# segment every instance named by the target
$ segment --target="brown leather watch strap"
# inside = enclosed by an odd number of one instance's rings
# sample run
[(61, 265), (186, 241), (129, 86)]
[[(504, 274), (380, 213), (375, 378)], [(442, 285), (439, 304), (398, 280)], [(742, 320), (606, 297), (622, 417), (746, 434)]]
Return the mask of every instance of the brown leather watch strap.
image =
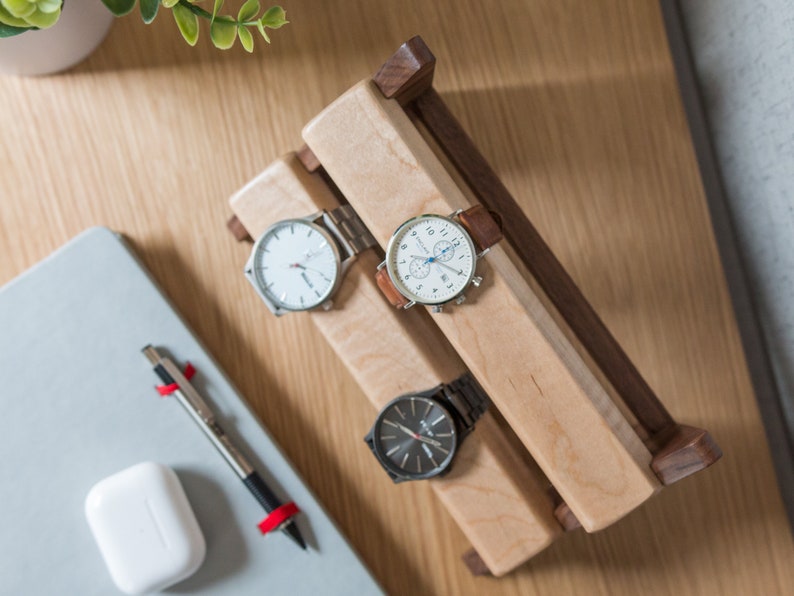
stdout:
[(502, 230), (501, 219), (496, 213), (488, 211), (486, 208), (478, 204), (458, 214), (459, 221), (469, 233), (472, 239), (480, 250), (483, 251), (497, 243), (502, 239)]
[(410, 301), (398, 291), (388, 274), (387, 268), (383, 267), (377, 271), (375, 276), (376, 282), (380, 290), (393, 306), (400, 308), (405, 307)]

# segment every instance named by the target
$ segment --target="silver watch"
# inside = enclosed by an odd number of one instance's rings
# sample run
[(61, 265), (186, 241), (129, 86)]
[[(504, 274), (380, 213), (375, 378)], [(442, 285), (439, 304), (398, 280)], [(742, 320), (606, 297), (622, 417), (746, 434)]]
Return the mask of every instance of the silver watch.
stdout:
[(293, 311), (299, 311), (317, 308), (329, 309), (332, 305), (332, 298), (337, 289), (346, 270), (360, 252), (375, 245), (375, 240), (350, 205), (344, 205), (329, 211), (322, 211), (306, 217), (279, 221), (268, 228), (256, 241), (244, 271), (246, 276), (270, 310), (277, 316)]

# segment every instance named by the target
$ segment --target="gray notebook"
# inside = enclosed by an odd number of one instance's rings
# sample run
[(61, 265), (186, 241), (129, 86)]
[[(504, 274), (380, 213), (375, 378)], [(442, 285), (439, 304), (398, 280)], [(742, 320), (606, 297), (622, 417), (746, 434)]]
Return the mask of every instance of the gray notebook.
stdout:
[[(221, 372), (118, 236), (104, 228), (91, 228), (0, 290), (0, 402), (3, 422), (0, 437), (0, 594), (117, 594), (84, 517), (84, 499), (93, 483), (140, 461), (157, 461), (176, 470), (207, 541), (206, 562), (193, 576), (168, 589), (169, 593), (224, 594), (380, 594), (380, 589), (309, 490)], [(192, 382), (212, 405), (229, 436), (238, 443), (279, 495), (295, 501), (303, 512), (295, 519), (310, 547), (304, 552), (280, 532), (262, 536), (256, 526), (265, 513), (175, 399), (158, 397), (153, 387), (159, 382), (139, 350), (151, 342), (181, 364), (189, 360), (198, 371)]]

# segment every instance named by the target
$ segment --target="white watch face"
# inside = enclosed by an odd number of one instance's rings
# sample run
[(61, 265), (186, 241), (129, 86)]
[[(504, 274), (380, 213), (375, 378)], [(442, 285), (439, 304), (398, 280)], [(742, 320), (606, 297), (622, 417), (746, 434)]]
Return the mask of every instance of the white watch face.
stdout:
[(269, 228), (255, 244), (251, 264), (251, 272), (261, 292), (274, 306), (288, 310), (305, 310), (313, 308), (325, 302), (335, 289), (341, 265), (339, 251), (327, 230), (306, 220), (297, 219), (278, 222)]
[(398, 290), (409, 299), (421, 304), (442, 304), (458, 296), (468, 285), (474, 275), (476, 263), (476, 252), (471, 238), (461, 225), (449, 218), (437, 215), (423, 215), (407, 221), (395, 232), (387, 249), (386, 265), (390, 277)]

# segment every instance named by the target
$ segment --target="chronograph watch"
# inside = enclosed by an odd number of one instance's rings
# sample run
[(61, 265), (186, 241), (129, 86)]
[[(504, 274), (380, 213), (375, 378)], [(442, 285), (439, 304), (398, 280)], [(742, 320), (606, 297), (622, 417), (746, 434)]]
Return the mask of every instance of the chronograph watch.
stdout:
[(381, 411), (365, 440), (380, 464), (395, 483), (411, 480), (420, 480), (444, 474), (449, 470), (458, 447), (465, 436), (473, 430), (475, 422), (486, 410), (490, 401), (482, 388), (470, 374), (466, 373), (450, 383), (441, 385), (426, 391), (399, 396), (387, 404)]
[(482, 280), (476, 273), (476, 263), (502, 236), (498, 219), (479, 204), (465, 211), (459, 210), (449, 216), (426, 214), (410, 219), (402, 224), (393, 234), (386, 249), (386, 259), (379, 265), (376, 277), (379, 288), (394, 306), (407, 309), (418, 303), (432, 306), (434, 312), (440, 312), (444, 304), (454, 301), (459, 304), (465, 300), (465, 292), (470, 285), (479, 286)]
[(344, 205), (332, 210), (323, 211), (307, 217), (284, 220), (277, 222), (264, 231), (254, 244), (251, 255), (245, 267), (245, 274), (269, 309), (278, 316), (291, 311), (309, 310), (320, 307), (326, 310), (332, 306), (332, 297), (347, 269), (360, 252), (375, 245), (375, 241), (350, 205)]

